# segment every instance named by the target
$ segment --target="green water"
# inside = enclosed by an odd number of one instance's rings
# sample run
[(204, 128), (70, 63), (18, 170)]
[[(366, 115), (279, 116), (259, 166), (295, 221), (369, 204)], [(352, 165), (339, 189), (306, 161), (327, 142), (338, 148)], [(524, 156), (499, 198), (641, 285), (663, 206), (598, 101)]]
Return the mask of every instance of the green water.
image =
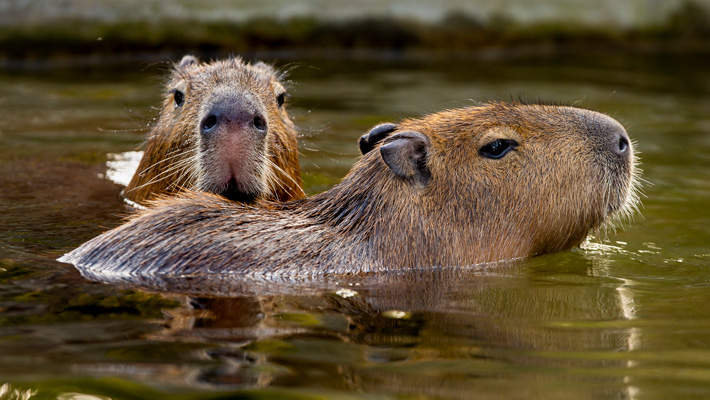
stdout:
[(285, 60), (280, 65), (293, 64), (290, 111), (301, 130), (301, 160), (308, 193), (323, 191), (343, 177), (358, 155), (356, 138), (376, 123), (489, 100), (521, 97), (574, 104), (605, 112), (623, 122), (641, 154), (645, 180), (642, 213), (619, 230), (599, 234), (584, 248), (502, 265), (356, 279), (301, 282), (239, 282), (234, 279), (151, 283), (152, 289), (99, 284), (84, 280), (71, 266), (53, 261), (60, 255), (119, 222), (127, 210), (119, 198), (121, 187), (106, 179), (108, 154), (138, 149), (159, 101), (161, 66), (136, 63), (114, 66), (0, 72), (0, 399), (80, 399), (369, 398), (642, 399), (707, 398), (710, 394), (710, 163), (710, 58), (695, 56), (594, 56), (579, 58), (506, 59), (489, 61), (469, 59), (431, 59)]

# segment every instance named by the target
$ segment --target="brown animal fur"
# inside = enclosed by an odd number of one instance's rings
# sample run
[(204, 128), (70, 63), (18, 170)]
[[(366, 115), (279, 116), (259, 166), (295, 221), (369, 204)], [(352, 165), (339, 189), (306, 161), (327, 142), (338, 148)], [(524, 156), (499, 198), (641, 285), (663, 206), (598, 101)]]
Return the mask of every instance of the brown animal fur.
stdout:
[[(174, 68), (167, 81), (160, 117), (149, 135), (145, 151), (138, 168), (124, 192), (126, 199), (140, 203), (167, 194), (172, 194), (185, 189), (197, 189), (219, 193), (225, 190), (224, 186), (207, 177), (219, 167), (214, 160), (216, 152), (224, 161), (240, 157), (248, 160), (235, 173), (244, 179), (241, 185), (233, 194), (236, 200), (252, 201), (258, 198), (279, 201), (285, 201), (304, 198), (297, 151), (297, 132), (282, 103), (285, 90), (280, 81), (282, 77), (270, 66), (261, 62), (251, 65), (237, 57), (210, 63), (199, 63), (193, 56), (185, 56)], [(219, 143), (205, 144), (206, 139), (201, 136), (200, 124), (217, 94), (233, 95), (240, 99), (248, 99), (263, 115), (268, 130), (265, 139), (255, 140), (241, 140), (245, 154), (232, 154)], [(227, 134), (248, 136), (245, 132), (229, 127)], [(176, 91), (182, 94), (182, 104), (177, 104)], [(232, 108), (244, 106), (239, 104), (223, 104)]]
[[(191, 193), (178, 198), (161, 201), (122, 226), (93, 239), (61, 259), (76, 265), (85, 275), (102, 275), (234, 273), (257, 276), (296, 276), (320, 274), (360, 273), (437, 266), (455, 266), (499, 261), (564, 250), (579, 245), (591, 231), (610, 219), (629, 213), (637, 205), (635, 157), (623, 127), (613, 119), (598, 113), (569, 107), (496, 103), (440, 112), (418, 119), (405, 120), (375, 151), (366, 152), (340, 184), (330, 190), (307, 199), (282, 204), (263, 202), (260, 208), (232, 203), (214, 195)], [(518, 145), (499, 160), (485, 157), (481, 150), (499, 139), (515, 140)], [(625, 152), (616, 153), (625, 142)]]

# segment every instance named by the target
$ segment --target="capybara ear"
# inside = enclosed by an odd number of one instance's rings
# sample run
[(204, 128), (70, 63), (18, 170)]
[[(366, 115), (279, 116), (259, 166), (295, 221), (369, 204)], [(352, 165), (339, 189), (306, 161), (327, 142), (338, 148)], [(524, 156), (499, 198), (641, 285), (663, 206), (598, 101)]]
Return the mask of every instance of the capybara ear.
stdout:
[(361, 136), (359, 140), (359, 147), (362, 155), (365, 155), (373, 149), (375, 145), (384, 139), (397, 129), (398, 125), (391, 123), (384, 123), (374, 127), (367, 133)]
[(195, 57), (191, 55), (185, 55), (179, 63), (178, 66), (179, 69), (184, 69), (198, 64), (198, 59)]
[(380, 148), (380, 152), (384, 161), (391, 170), (398, 176), (402, 178), (409, 179), (414, 178), (425, 184), (429, 181), (431, 176), (428, 168), (426, 164), (426, 159), (429, 151), (430, 143), (429, 139), (420, 132), (412, 131), (403, 131), (386, 139), (384, 143)]

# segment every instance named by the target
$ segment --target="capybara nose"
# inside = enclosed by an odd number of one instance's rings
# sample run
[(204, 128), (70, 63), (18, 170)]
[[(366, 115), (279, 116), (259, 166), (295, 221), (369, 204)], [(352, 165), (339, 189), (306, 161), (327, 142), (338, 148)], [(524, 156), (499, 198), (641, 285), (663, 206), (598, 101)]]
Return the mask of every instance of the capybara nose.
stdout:
[(253, 128), (261, 134), (266, 136), (267, 130), (267, 123), (263, 116), (259, 113), (254, 113), (253, 116), (245, 115), (241, 115), (237, 112), (229, 114), (225, 114), (219, 111), (207, 114), (200, 124), (200, 130), (203, 135), (208, 135), (215, 131), (219, 124), (230, 124), (234, 123), (241, 124), (248, 124), (250, 128)]
[(626, 158), (630, 157), (632, 152), (632, 147), (627, 133), (622, 125), (612, 118), (602, 114), (585, 110), (575, 110), (583, 117), (579, 120), (582, 124), (581, 127), (587, 131), (596, 148), (605, 153), (608, 151), (612, 154), (619, 157)]
[(629, 157), (631, 150), (629, 138), (625, 130), (621, 125), (610, 119), (610, 121), (601, 121), (597, 127), (602, 146), (606, 147), (613, 155), (624, 158)]
[(612, 134), (611, 147), (611, 151), (619, 155), (627, 155), (629, 152), (629, 140), (627, 135), (624, 130), (617, 130)]
[(203, 111), (204, 116), (201, 121), (199, 127), (201, 133), (206, 136), (214, 135), (217, 131), (232, 132), (240, 132), (245, 133), (249, 132), (263, 136), (267, 134), (267, 124), (266, 119), (257, 104), (248, 97), (240, 94), (226, 94), (228, 95), (218, 94), (214, 96), (210, 107)]

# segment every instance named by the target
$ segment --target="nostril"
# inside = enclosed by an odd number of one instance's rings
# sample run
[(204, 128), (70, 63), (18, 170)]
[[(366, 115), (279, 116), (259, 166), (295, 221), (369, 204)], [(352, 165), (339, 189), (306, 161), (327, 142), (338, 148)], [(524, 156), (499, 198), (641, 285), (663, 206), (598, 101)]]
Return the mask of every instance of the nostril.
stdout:
[(260, 116), (258, 115), (254, 117), (253, 122), (253, 126), (257, 129), (261, 131), (265, 131), (267, 127), (266, 121)]
[(212, 130), (217, 124), (217, 119), (216, 115), (213, 114), (208, 116), (202, 121), (201, 128), (202, 132), (208, 132)]
[(629, 144), (628, 139), (622, 136), (619, 140), (618, 143), (618, 150), (619, 154), (623, 154), (627, 152), (629, 147)]

